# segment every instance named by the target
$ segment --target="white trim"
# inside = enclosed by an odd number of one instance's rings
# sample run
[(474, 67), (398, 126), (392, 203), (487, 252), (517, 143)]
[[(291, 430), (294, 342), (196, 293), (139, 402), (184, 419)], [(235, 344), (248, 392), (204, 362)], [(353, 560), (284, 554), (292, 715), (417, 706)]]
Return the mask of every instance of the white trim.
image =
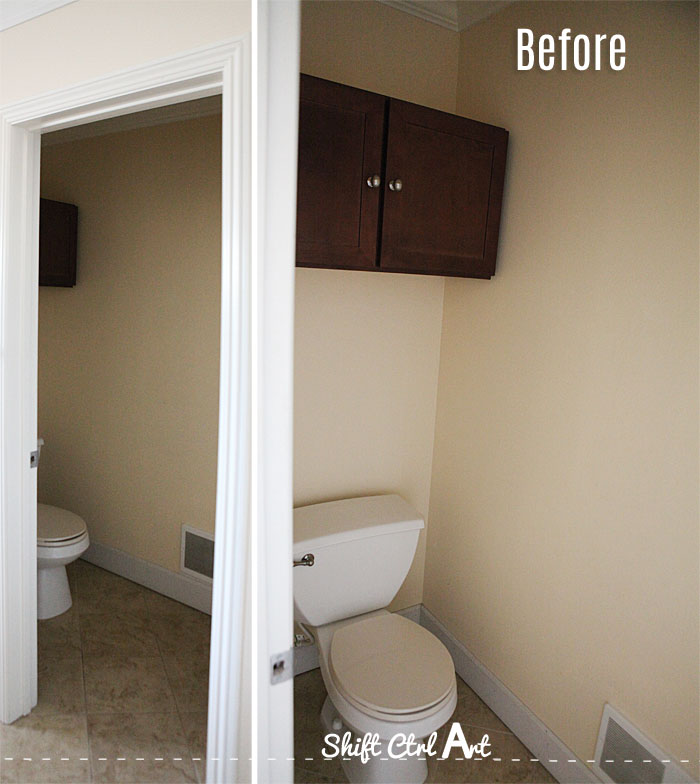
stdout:
[[(0, 722), (8, 723), (29, 712), (37, 702), (36, 491), (36, 471), (30, 468), (29, 454), (37, 445), (36, 382), (38, 287), (38, 266), (20, 260), (38, 257), (39, 138), (5, 121), (0, 114), (0, 347), (0, 551)], [(17, 207), (21, 204), (37, 204), (36, 221)]]
[(254, 339), (257, 347), (253, 377), (255, 407), (253, 419), (253, 541), (252, 562), (257, 573), (253, 591), (253, 722), (255, 737), (252, 779), (260, 784), (293, 782), (293, 679), (270, 685), (270, 657), (288, 651), (293, 639), (292, 541), (293, 393), (293, 357), (297, 141), (298, 115), (300, 0), (261, 0), (253, 5), (256, 52), (256, 107), (253, 113), (256, 174), (253, 197), (257, 209), (254, 227), (256, 270), (254, 282)]
[(176, 573), (115, 548), (91, 541), (90, 548), (80, 557), (85, 561), (107, 570), (207, 614), (211, 615), (212, 597), (212, 586), (184, 574)]
[(168, 105), (144, 112), (138, 112), (127, 115), (123, 115), (96, 123), (75, 126), (47, 134), (42, 139), (42, 149), (48, 147), (88, 138), (93, 138), (115, 133), (147, 127), (151, 127), (221, 114), (221, 103), (218, 95), (204, 98), (194, 101)]
[(249, 528), (250, 418), (249, 380), (250, 310), (250, 129), (248, 36), (189, 52), (0, 109), (0, 387), (0, 700), (0, 720), (10, 722), (29, 711), (36, 702), (36, 472), (29, 468), (29, 453), (36, 448), (36, 389), (38, 298), (38, 244), (40, 133), (215, 94), (222, 93), (222, 271), (220, 385), (215, 570), (211, 645), (207, 781), (237, 781), (239, 755), (249, 756), (250, 741), (240, 731), (240, 687), (244, 672), (245, 648), (249, 642), (244, 633)]
[(294, 648), (294, 676), (300, 675), (320, 667), (318, 648), (315, 643), (298, 646)]
[(414, 622), (414, 623), (421, 624), (422, 604), (418, 604), (396, 611), (397, 614), (402, 616)]
[(514, 1), (512, 0), (480, 0), (476, 2), (461, 4), (456, 0), (376, 0), (378, 2), (428, 22), (442, 26), (454, 32), (460, 32), (465, 30), (475, 23), (496, 13)]
[(421, 624), (442, 641), (452, 656), (457, 674), (488, 706), (561, 784), (599, 784), (600, 780), (588, 766), (581, 760), (504, 684), (492, 673), (423, 606), (421, 612)]
[(416, 0), (376, 0), (384, 5), (388, 6), (426, 21), (446, 28), (456, 32), (460, 30), (457, 18), (457, 9), (455, 4), (447, 11), (448, 6), (444, 2), (439, 4), (431, 2), (416, 2)]
[(74, 2), (76, 0), (0, 0), (0, 32), (27, 21)]

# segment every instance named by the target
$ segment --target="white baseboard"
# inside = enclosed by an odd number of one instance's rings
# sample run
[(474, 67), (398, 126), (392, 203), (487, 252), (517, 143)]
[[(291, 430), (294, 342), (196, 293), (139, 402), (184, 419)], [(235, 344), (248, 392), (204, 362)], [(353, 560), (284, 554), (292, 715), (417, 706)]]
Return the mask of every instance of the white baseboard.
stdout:
[(416, 623), (421, 624), (422, 604), (418, 604), (397, 611), (397, 615), (398, 614)]
[(196, 609), (211, 615), (212, 591), (211, 585), (179, 573), (173, 572), (117, 549), (93, 542), (81, 557), (84, 560)]
[(313, 644), (307, 644), (294, 648), (294, 676), (300, 675), (320, 667), (317, 646)]
[(457, 674), (488, 706), (532, 753), (560, 784), (600, 784), (600, 780), (588, 766), (581, 760), (504, 684), (492, 673), (425, 608), (421, 607), (420, 623), (442, 641), (452, 656)]

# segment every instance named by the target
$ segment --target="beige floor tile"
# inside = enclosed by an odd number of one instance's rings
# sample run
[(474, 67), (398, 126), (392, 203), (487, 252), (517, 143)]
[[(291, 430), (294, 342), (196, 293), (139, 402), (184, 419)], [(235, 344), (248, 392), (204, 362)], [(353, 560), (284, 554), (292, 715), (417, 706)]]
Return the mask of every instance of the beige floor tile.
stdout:
[(451, 720), (460, 722), (463, 727), (470, 726), (477, 727), (499, 732), (510, 732), (509, 728), (501, 721), (463, 680), (457, 676), (458, 698), (457, 706)]
[(180, 712), (197, 712), (206, 711), (208, 706), (208, 689), (209, 671), (208, 660), (195, 659), (164, 654), (162, 658), (170, 685)]
[(294, 771), (294, 780), (295, 784), (335, 784), (333, 780), (312, 771), (306, 770), (295, 766)]
[(119, 782), (136, 784), (182, 782), (197, 782), (196, 776), (187, 741), (177, 714), (167, 713), (163, 714), (118, 714), (89, 716), (88, 725), (94, 782)]
[(206, 710), (195, 712), (180, 712), (181, 720), (190, 751), (194, 757), (200, 757), (204, 759), (206, 755), (207, 733), (207, 725), (208, 715)]
[(89, 613), (80, 615), (80, 633), (83, 653), (92, 656), (126, 656), (149, 657), (161, 655), (155, 635), (150, 631), (148, 619), (140, 615), (132, 615), (125, 613)]
[(84, 656), (84, 671), (87, 709), (88, 713), (164, 713), (176, 711), (173, 695), (161, 659), (157, 657), (129, 657), (117, 659), (105, 656), (100, 657)]
[(179, 613), (165, 616), (153, 614), (149, 615), (149, 628), (157, 638), (161, 653), (195, 658), (208, 662), (210, 649), (211, 624), (209, 616), (187, 608), (192, 613)]
[(445, 733), (447, 724), (436, 731), (436, 741), (434, 747), (433, 747), (437, 754), (427, 757), (428, 771), (428, 775), (426, 781), (430, 784), (436, 780), (435, 778), (439, 754), (441, 753), (444, 743)]
[(150, 614), (159, 617), (176, 618), (193, 619), (210, 616), (195, 609), (163, 595), (145, 588), (144, 596)]
[(0, 781), (4, 784), (27, 783), (40, 784), (80, 784), (90, 782), (90, 769), (85, 715), (51, 715), (43, 716), (33, 713), (9, 725), (0, 725)]
[(66, 565), (66, 570), (70, 589), (73, 596), (77, 585), (77, 576), (79, 571), (84, 565), (87, 566), (86, 562), (79, 559), (79, 560)]
[[(447, 759), (438, 761), (434, 779), (437, 784), (467, 783), (496, 784), (511, 782), (526, 782), (530, 784), (545, 784), (555, 781), (541, 764), (530, 762), (532, 755), (516, 737), (507, 733), (489, 733), (491, 755), (483, 760), (473, 760), (460, 759), (461, 753), (458, 749), (453, 749)], [(469, 732), (468, 728), (463, 728), (468, 743), (476, 743), (481, 739), (482, 735), (480, 730), (475, 733)]]
[(206, 710), (197, 712), (180, 712), (180, 716), (190, 752), (194, 762), (199, 781), (204, 783), (206, 768), (207, 730), (208, 715)]
[(85, 698), (83, 680), (82, 660), (79, 654), (77, 658), (60, 659), (39, 657), (38, 668), (38, 703), (31, 715), (65, 714), (85, 713)]
[(83, 562), (82, 566), (78, 568), (76, 579), (76, 590), (74, 594), (74, 605), (81, 616), (88, 613), (127, 613), (145, 618), (147, 614), (147, 609), (144, 597), (145, 589), (137, 584), (99, 568)]
[(56, 617), (38, 622), (38, 649), (40, 658), (80, 658), (81, 645), (78, 614), (73, 606), (70, 610)]
[(321, 709), (326, 696), (326, 692), (319, 668), (294, 677), (294, 744), (295, 766), (301, 770), (311, 772), (336, 782), (346, 781), (340, 760), (336, 758), (329, 760), (323, 759), (324, 734), (320, 721)]

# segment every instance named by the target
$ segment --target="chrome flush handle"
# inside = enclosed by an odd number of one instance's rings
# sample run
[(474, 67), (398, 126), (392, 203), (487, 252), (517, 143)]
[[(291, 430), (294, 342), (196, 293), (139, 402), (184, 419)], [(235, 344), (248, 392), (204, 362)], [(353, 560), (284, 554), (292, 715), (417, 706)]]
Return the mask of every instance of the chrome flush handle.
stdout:
[(313, 566), (315, 562), (315, 558), (313, 554), (307, 553), (299, 560), (293, 560), (293, 567), (302, 566), (309, 566), (309, 567)]

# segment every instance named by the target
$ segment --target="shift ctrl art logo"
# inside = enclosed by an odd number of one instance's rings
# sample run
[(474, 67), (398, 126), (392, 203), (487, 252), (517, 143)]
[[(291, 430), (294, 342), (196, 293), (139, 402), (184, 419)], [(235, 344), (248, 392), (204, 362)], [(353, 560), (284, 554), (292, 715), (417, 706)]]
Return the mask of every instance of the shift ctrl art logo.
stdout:
[[(336, 733), (328, 733), (324, 739), (326, 744), (321, 751), (325, 759), (332, 759), (338, 757), (346, 759), (357, 757), (364, 765), (373, 757), (385, 757), (391, 759), (406, 759), (412, 757), (433, 757), (439, 754), (435, 747), (437, 742), (437, 732), (433, 732), (427, 739), (420, 741), (412, 734), (398, 733), (383, 743), (376, 733), (366, 733), (361, 736), (356, 736), (348, 730), (342, 736)], [(449, 757), (452, 750), (458, 750), (463, 759), (470, 760), (476, 757), (484, 759), (491, 755), (489, 737), (486, 733), (477, 743), (469, 744), (459, 722), (453, 722), (439, 758), (443, 760)]]

